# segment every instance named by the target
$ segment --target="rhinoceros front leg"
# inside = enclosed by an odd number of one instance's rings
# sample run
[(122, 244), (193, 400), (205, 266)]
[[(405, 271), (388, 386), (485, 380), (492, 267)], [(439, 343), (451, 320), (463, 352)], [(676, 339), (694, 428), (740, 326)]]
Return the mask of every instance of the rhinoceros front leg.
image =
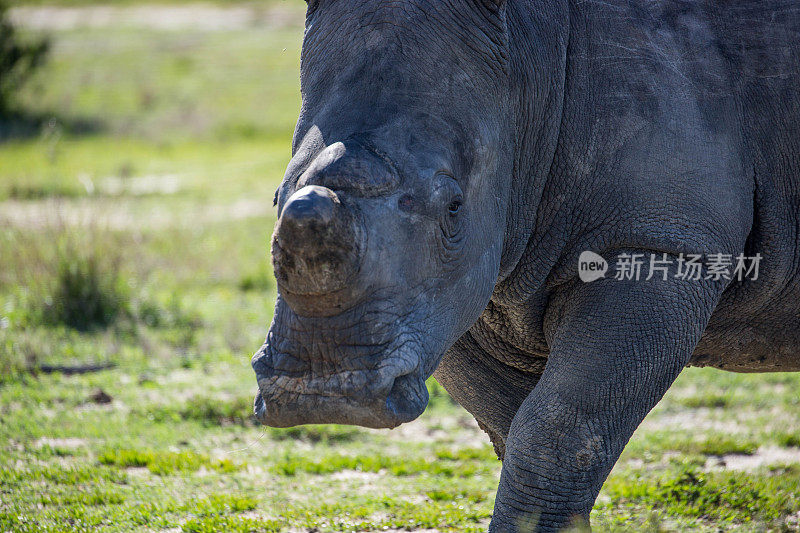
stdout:
[(621, 281), (609, 278), (587, 283), (576, 281), (565, 286), (554, 297), (545, 318), (545, 334), (551, 351), (544, 373), (513, 419), (506, 445), (506, 452), (490, 532), (538, 531), (558, 531), (574, 521), (588, 521), (589, 513), (603, 483), (633, 432), (653, 406), (659, 401), (687, 362), (702, 333), (724, 287), (724, 282), (674, 279), (671, 272), (669, 280)]
[(502, 459), (504, 455), (505, 443), (514, 416), (537, 382), (541, 375), (544, 365), (538, 368), (532, 364), (531, 370), (526, 372), (503, 363), (485, 351), (474, 338), (471, 332), (466, 332), (444, 356), (434, 375), (439, 382), (455, 400), (475, 417), (480, 427), (489, 435), (498, 457)]

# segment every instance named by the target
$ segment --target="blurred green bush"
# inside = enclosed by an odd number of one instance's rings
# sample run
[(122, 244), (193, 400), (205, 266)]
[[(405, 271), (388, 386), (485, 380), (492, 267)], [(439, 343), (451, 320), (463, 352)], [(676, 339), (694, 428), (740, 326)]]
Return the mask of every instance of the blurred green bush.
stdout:
[(46, 322), (53, 324), (63, 324), (76, 329), (84, 331), (97, 327), (106, 327), (129, 312), (129, 293), (127, 284), (121, 275), (118, 261), (104, 261), (102, 256), (97, 253), (82, 253), (77, 247), (69, 246), (57, 259), (56, 271), (50, 290), (50, 295), (46, 300), (43, 313)]
[(8, 3), (4, 0), (0, 0), (0, 116), (5, 116), (10, 112), (16, 91), (27, 81), (30, 76), (46, 59), (50, 45), (48, 39), (23, 39), (9, 19), (8, 12)]

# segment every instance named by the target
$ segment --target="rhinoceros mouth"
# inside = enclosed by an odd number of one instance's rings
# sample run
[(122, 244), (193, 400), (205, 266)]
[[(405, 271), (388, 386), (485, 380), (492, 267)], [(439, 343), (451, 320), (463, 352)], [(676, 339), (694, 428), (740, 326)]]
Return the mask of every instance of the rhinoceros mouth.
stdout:
[[(329, 363), (310, 364), (299, 361), (289, 354), (275, 352), (268, 342), (255, 355), (252, 362), (257, 378), (259, 389), (254, 406), (256, 418), (263, 424), (274, 427), (284, 427), (315, 423), (332, 423), (357, 425), (374, 428), (392, 428), (416, 418), (424, 411), (428, 400), (428, 395), (419, 355), (408, 343), (376, 353), (373, 357), (379, 363), (373, 368), (352, 368), (344, 369)], [(344, 355), (341, 361), (353, 361)]]

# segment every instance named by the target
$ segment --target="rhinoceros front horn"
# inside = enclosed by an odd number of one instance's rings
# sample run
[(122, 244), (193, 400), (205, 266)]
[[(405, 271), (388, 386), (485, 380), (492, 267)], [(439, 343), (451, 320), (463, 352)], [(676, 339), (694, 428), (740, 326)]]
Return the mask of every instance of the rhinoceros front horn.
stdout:
[(334, 191), (323, 186), (309, 185), (298, 190), (287, 200), (276, 226), (272, 244), (272, 256), (275, 273), (282, 295), (296, 311), (317, 314), (325, 308), (343, 303), (320, 297), (340, 292), (351, 284), (360, 267), (361, 230), (355, 215), (344, 205)]

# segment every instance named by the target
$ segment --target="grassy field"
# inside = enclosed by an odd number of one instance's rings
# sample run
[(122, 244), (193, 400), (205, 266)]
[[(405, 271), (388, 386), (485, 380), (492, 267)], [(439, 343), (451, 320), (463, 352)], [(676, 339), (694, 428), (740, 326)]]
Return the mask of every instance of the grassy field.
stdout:
[(305, 0), (116, 0), (112, 3), (105, 0), (7, 0), (8, 4), (14, 6), (72, 7), (82, 8), (88, 6), (100, 6), (104, 7), (113, 6), (166, 6), (187, 5), (191, 6), (204, 5), (212, 5), (222, 7), (239, 6), (251, 6), (255, 7), (267, 5), (284, 5), (295, 11), (296, 5)]
[[(419, 420), (390, 432), (327, 425), (278, 430), (258, 428), (250, 416), (255, 384), (249, 365), (250, 354), (260, 345), (271, 317), (275, 288), (266, 253), (275, 214), (271, 199), (289, 158), (290, 136), (299, 106), (297, 85), (301, 28), (263, 23), (228, 31), (98, 27), (54, 30), (52, 60), (20, 97), (23, 111), (0, 127), (0, 531), (301, 531), (484, 530), (490, 517), (500, 465), (472, 419), (431, 380), (432, 405)], [(742, 375), (690, 368), (640, 428), (603, 489), (592, 516), (599, 530), (800, 531), (800, 374)], [(302, 1), (289, 7), (302, 20)]]

